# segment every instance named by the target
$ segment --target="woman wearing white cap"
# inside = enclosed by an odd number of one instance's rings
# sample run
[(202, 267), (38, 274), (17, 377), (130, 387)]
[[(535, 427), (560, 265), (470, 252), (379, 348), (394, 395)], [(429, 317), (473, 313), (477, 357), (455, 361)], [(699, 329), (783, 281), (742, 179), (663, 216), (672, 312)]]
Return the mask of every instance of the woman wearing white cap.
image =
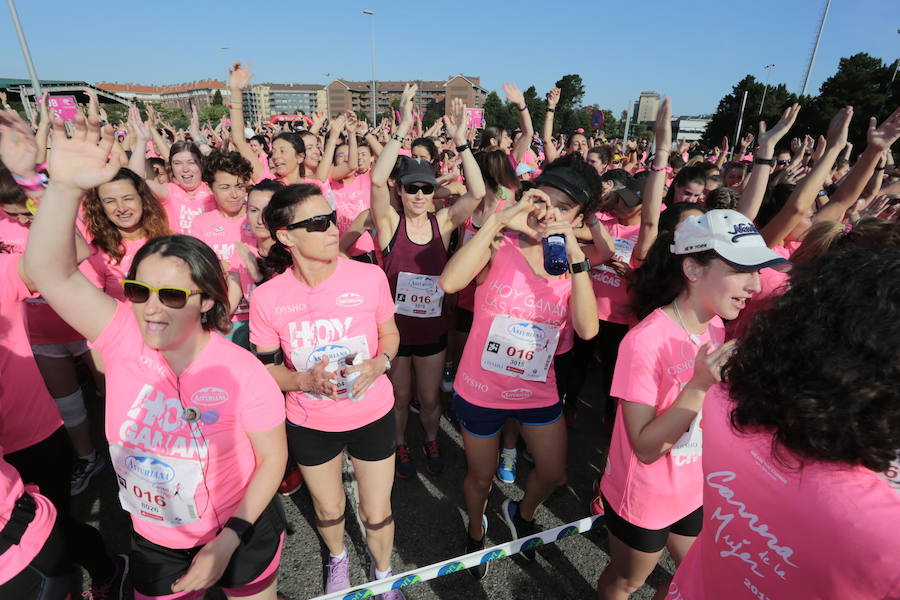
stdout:
[(651, 249), (643, 266), (635, 272), (633, 310), (642, 321), (625, 335), (620, 347), (610, 395), (620, 400), (607, 464), (601, 485), (602, 500), (609, 532), (611, 562), (598, 581), (598, 598), (623, 600), (643, 585), (667, 546), (677, 565), (685, 555), (702, 527), (701, 410), (706, 391), (720, 379), (720, 369), (733, 350), (733, 343), (724, 344), (723, 319), (735, 319), (750, 297), (760, 289), (759, 270), (768, 267), (784, 269), (791, 263), (768, 247), (751, 221), (734, 210), (715, 210), (685, 219), (673, 233), (661, 233)]

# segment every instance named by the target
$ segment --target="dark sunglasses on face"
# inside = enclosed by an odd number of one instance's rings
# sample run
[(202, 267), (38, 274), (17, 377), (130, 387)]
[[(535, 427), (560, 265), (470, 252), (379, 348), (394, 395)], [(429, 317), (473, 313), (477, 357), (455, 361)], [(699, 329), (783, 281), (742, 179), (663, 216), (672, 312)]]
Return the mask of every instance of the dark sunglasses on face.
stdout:
[(148, 301), (151, 293), (156, 293), (161, 303), (170, 308), (180, 309), (185, 306), (190, 296), (201, 294), (202, 290), (192, 290), (170, 286), (154, 287), (142, 282), (134, 280), (123, 280), (122, 285), (125, 298), (133, 303), (144, 303)]
[(428, 195), (434, 193), (434, 185), (430, 184), (424, 184), (420, 185), (412, 184), (407, 184), (402, 186), (407, 194), (414, 195), (421, 190), (423, 194)]
[(299, 228), (303, 228), (308, 232), (324, 232), (333, 224), (337, 225), (336, 210), (329, 214), (323, 215), (319, 215), (287, 225), (281, 228), (283, 230), (294, 230)]

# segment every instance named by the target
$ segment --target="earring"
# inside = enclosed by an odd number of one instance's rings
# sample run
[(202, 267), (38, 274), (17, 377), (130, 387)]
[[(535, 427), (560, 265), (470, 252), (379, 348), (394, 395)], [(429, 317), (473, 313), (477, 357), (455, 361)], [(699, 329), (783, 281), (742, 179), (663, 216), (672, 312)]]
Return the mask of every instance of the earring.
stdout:
[(206, 312), (201, 313), (201, 322), (202, 324), (206, 324), (208, 319), (208, 311)]

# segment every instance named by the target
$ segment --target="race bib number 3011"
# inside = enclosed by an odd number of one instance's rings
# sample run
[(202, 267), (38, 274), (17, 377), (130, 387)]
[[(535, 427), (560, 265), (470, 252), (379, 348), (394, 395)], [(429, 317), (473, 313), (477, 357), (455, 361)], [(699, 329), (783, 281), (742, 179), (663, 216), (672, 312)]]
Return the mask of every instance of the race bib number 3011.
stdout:
[(423, 275), (404, 272), (399, 272), (398, 277), (395, 296), (395, 313), (411, 317), (424, 318), (437, 317), (441, 315), (444, 292), (438, 284), (438, 276)]
[(481, 358), (481, 366), (486, 370), (527, 380), (545, 382), (559, 339), (559, 328), (554, 325), (534, 322), (505, 315), (497, 315), (493, 319)]

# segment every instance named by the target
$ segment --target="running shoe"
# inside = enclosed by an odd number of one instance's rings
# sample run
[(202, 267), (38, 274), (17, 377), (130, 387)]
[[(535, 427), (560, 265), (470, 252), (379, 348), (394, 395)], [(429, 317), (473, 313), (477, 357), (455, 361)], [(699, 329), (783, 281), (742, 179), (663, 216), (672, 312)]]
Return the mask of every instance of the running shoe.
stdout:
[(593, 515), (603, 515), (605, 512), (601, 497), (599, 478), (593, 482), (593, 497), (590, 506), (590, 513)]
[(351, 587), (349, 567), (349, 556), (345, 550), (343, 558), (337, 559), (330, 556), (328, 562), (325, 566), (325, 576), (326, 580), (325, 587), (325, 593), (330, 594)]
[[(478, 551), (484, 549), (488, 524), (486, 516), (482, 514), (482, 520), (481, 520), (483, 531), (482, 539), (476, 541), (467, 534), (466, 554)], [(469, 573), (475, 578), (479, 580), (484, 578), (488, 569), (489, 562), (482, 562), (475, 566), (468, 569)]]
[(90, 590), (83, 592), (81, 597), (85, 600), (121, 600), (131, 596), (126, 588), (126, 581), (129, 571), (129, 559), (127, 555), (123, 554), (118, 554), (111, 558), (114, 564), (114, 576), (107, 582), (99, 585), (93, 581)]
[(302, 487), (304, 480), (300, 468), (295, 464), (292, 470), (287, 474), (279, 485), (278, 492), (284, 496), (290, 496), (296, 492)]
[(101, 471), (105, 467), (105, 462), (100, 453), (96, 452), (93, 460), (80, 458), (76, 458), (73, 464), (73, 468), (70, 483), (70, 492), (71, 496), (75, 496), (86, 490), (92, 477)]
[(497, 471), (497, 477), (501, 482), (510, 483), (514, 483), (516, 478), (517, 451), (514, 447), (513, 449), (502, 449), (500, 454), (499, 463)]
[[(406, 600), (405, 596), (400, 589), (393, 589), (381, 594), (380, 597), (384, 600)], [(370, 581), (374, 581), (376, 580), (374, 559), (373, 559), (370, 571)], [(389, 578), (393, 576), (392, 570), (389, 570), (384, 578)]]
[[(535, 526), (534, 521), (527, 521), (520, 516), (519, 511), (519, 503), (507, 499), (503, 501), (501, 513), (503, 518), (510, 530), (514, 540), (532, 536), (535, 532)], [(529, 560), (533, 560), (534, 556), (534, 549), (531, 549), (522, 551), (522, 555)]]
[(441, 391), (448, 394), (453, 392), (454, 390), (453, 384), (455, 375), (452, 362), (447, 362), (445, 365), (442, 376), (440, 387)]
[(420, 414), (420, 404), (418, 398), (411, 398), (409, 405), (409, 411), (415, 414)]
[(423, 443), (423, 448), (426, 458), (426, 469), (429, 475), (436, 475), (441, 473), (443, 469), (443, 461), (441, 454), (440, 446), (438, 440)]
[(405, 444), (397, 445), (396, 454), (396, 474), (401, 479), (407, 479), (414, 476), (416, 472), (416, 468), (411, 455), (409, 447)]

